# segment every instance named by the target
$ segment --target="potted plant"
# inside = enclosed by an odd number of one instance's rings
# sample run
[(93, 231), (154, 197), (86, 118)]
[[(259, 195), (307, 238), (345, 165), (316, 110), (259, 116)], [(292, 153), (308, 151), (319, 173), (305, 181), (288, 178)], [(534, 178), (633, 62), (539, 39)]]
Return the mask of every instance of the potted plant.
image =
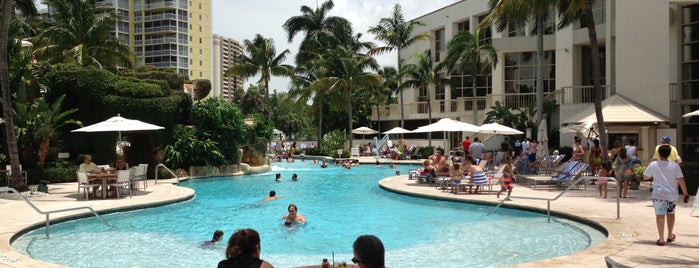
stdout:
[(640, 182), (643, 178), (643, 174), (646, 168), (646, 166), (635, 166), (633, 172), (634, 170), (634, 175), (632, 180), (630, 183), (630, 188), (628, 189), (635, 190), (639, 190)]

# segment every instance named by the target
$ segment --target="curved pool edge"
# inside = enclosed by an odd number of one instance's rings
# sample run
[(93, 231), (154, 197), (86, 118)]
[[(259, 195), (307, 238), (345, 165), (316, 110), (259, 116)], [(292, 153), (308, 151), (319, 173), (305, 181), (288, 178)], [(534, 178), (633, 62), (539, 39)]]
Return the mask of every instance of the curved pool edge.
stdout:
[[(156, 185), (153, 180), (149, 181), (148, 188), (144, 191), (136, 191), (133, 197), (124, 197), (120, 199), (92, 199), (88, 201), (82, 199), (76, 200), (77, 194), (75, 183), (65, 183), (51, 184), (49, 189), (50, 195), (34, 199), (30, 199), (40, 210), (44, 211), (85, 206), (90, 206), (101, 215), (113, 213), (167, 205), (182, 202), (194, 198), (195, 194), (194, 190), (176, 185), (176, 179), (161, 180)], [(11, 244), (20, 236), (35, 229), (44, 227), (46, 217), (34, 211), (22, 200), (14, 200), (1, 199), (0, 204), (0, 210), (4, 211), (5, 217), (0, 218), (0, 267), (71, 267), (42, 261), (22, 254), (14, 250)], [(92, 217), (91, 213), (83, 210), (58, 213), (50, 217), (51, 225), (80, 218)]]
[[(631, 226), (622, 221), (611, 218), (600, 217), (596, 215), (585, 214), (576, 206), (581, 202), (571, 202), (564, 199), (552, 202), (551, 215), (580, 222), (600, 231), (606, 235), (606, 239), (597, 245), (581, 251), (559, 257), (533, 262), (514, 265), (506, 267), (594, 267), (605, 265), (605, 257), (622, 252), (633, 244), (635, 235), (626, 236), (617, 234), (631, 234), (635, 232)], [(405, 195), (438, 200), (467, 203), (490, 206), (494, 206), (498, 204), (495, 193), (475, 194), (454, 194), (435, 189), (435, 187), (423, 184), (419, 184), (414, 180), (408, 180), (406, 175), (383, 178), (378, 183), (379, 187), (387, 191)], [(540, 213), (546, 214), (546, 201), (515, 199), (502, 205), (506, 208), (517, 209)], [(540, 194), (524, 187), (515, 187), (512, 196), (531, 196), (544, 197)], [(559, 204), (566, 204), (560, 208)]]

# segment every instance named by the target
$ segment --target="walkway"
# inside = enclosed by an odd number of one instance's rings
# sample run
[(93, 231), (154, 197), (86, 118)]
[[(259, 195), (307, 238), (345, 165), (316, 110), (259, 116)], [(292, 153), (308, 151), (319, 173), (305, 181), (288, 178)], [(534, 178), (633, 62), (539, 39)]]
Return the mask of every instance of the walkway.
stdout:
[[(595, 186), (588, 186), (586, 190), (574, 190), (551, 204), (551, 208), (558, 212), (592, 220), (600, 224), (609, 231), (608, 239), (596, 247), (570, 255), (538, 262), (519, 265), (515, 267), (604, 267), (604, 257), (609, 256), (617, 262), (634, 267), (687, 267), (699, 265), (699, 254), (695, 254), (699, 248), (699, 211), (695, 217), (689, 217), (690, 205), (680, 205), (677, 210), (676, 241), (663, 247), (656, 246), (657, 233), (647, 185), (643, 185), (641, 190), (629, 191), (629, 198), (621, 200), (621, 220), (616, 220), (616, 202), (612, 193), (608, 199), (599, 198)], [(41, 211), (82, 206), (91, 206), (94, 210), (102, 211), (155, 205), (189, 199), (195, 194), (191, 189), (175, 186), (172, 180), (160, 180), (157, 185), (151, 180), (147, 191), (137, 191), (133, 198), (83, 201), (82, 197), (78, 200), (76, 183), (50, 184), (50, 195), (29, 196)], [(0, 220), (0, 267), (65, 267), (35, 260), (15, 252), (10, 245), (10, 238), (24, 229), (34, 225), (43, 225), (44, 216), (36, 213), (23, 201), (1, 196), (0, 206), (3, 216)], [(379, 183), (381, 187), (408, 194), (450, 200), (465, 200), (496, 205), (495, 193), (473, 194), (451, 194), (423, 184), (417, 184), (415, 180), (408, 180), (407, 175), (384, 178)], [(521, 185), (516, 185), (513, 194), (513, 201), (507, 202), (507, 206), (524, 206), (546, 210), (546, 201), (517, 199), (516, 196), (542, 197), (554, 197), (559, 191), (541, 186), (535, 190)], [(51, 219), (79, 214), (84, 212), (52, 214)], [(367, 164), (376, 162), (373, 157), (360, 157), (360, 161)], [(387, 164), (389, 160), (381, 159), (382, 164)], [(419, 163), (419, 160), (413, 160), (409, 163)], [(611, 185), (610, 193), (616, 188)], [(396, 161), (403, 164), (407, 161)]]

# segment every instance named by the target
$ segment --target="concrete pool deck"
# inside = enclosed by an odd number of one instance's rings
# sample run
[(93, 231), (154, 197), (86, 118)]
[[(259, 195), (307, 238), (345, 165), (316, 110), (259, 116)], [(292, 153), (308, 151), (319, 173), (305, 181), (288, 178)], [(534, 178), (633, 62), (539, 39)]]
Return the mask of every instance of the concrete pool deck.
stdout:
[[(633, 267), (691, 267), (699, 265), (699, 233), (699, 211), (693, 217), (689, 215), (691, 203), (677, 205), (675, 232), (678, 240), (663, 247), (655, 245), (657, 233), (647, 182), (640, 190), (629, 191), (629, 198), (621, 199), (620, 219), (616, 219), (616, 200), (612, 194), (616, 188), (611, 183), (609, 198), (605, 199), (599, 198), (596, 186), (588, 186), (587, 189), (572, 190), (556, 201), (551, 202), (551, 209), (559, 213), (594, 221), (608, 231), (609, 237), (599, 245), (583, 251), (561, 257), (513, 266), (514, 267), (605, 267), (605, 257), (609, 256), (616, 262)], [(150, 179), (147, 191), (135, 191), (133, 198), (83, 200), (81, 195), (79, 200), (75, 183), (49, 184), (49, 194), (29, 196), (30, 201), (43, 211), (85, 206), (89, 206), (99, 212), (103, 212), (176, 202), (193, 197), (194, 193), (191, 189), (173, 185), (174, 180), (159, 180), (157, 185)], [(46, 217), (36, 212), (21, 199), (8, 197), (4, 194), (0, 200), (0, 210), (4, 216), (0, 220), (0, 267), (66, 267), (61, 265), (51, 264), (32, 259), (13, 250), (9, 242), (16, 234), (32, 226), (43, 226)], [(408, 180), (407, 174), (383, 179), (379, 182), (381, 187), (396, 192), (438, 199), (482, 203), (495, 205), (498, 201), (494, 192), (475, 194), (454, 194), (437, 189), (433, 186), (418, 183), (414, 180)], [(517, 183), (513, 191), (513, 201), (505, 202), (506, 206), (520, 206), (541, 210), (546, 210), (546, 201), (521, 199), (515, 197), (530, 197), (553, 198), (561, 191), (548, 187), (539, 187), (535, 190)], [(75, 216), (87, 212), (84, 210), (51, 214), (51, 219)], [(373, 157), (361, 157), (360, 161), (367, 164), (376, 162)], [(395, 162), (417, 164), (419, 160)], [(381, 159), (382, 165), (388, 164), (389, 160)]]

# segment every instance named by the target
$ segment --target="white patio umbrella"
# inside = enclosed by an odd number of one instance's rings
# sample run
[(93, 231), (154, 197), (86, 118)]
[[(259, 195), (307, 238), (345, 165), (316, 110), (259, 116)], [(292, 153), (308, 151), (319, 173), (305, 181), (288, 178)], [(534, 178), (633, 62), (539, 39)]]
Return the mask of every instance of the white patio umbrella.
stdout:
[(400, 127), (396, 127), (382, 133), (385, 134), (397, 134), (412, 133), (412, 131)]
[[(439, 132), (468, 132), (477, 133), (480, 129), (479, 127), (474, 125), (449, 118), (442, 118), (437, 122), (417, 128), (418, 129), (413, 130), (414, 133)], [(431, 146), (431, 137), (428, 144)], [(445, 149), (447, 142), (445, 139)]]
[(471, 124), (455, 120), (448, 118), (443, 118), (437, 122), (427, 125), (419, 127), (412, 131), (416, 133), (437, 132), (470, 132), (477, 133), (480, 129), (479, 127)]
[(523, 134), (523, 132), (516, 129), (512, 128), (496, 123), (487, 123), (489, 124), (484, 124), (480, 126), (480, 130), (478, 133), (485, 134), (489, 134), (510, 135), (519, 135)]
[(375, 134), (380, 132), (367, 127), (358, 127), (360, 128), (353, 129), (351, 132), (351, 133), (356, 134), (361, 134), (362, 136), (362, 140), (364, 140), (364, 135), (369, 134)]
[(687, 117), (699, 116), (699, 110), (697, 110), (692, 112), (682, 115), (684, 116), (681, 116), (686, 118)]
[(104, 121), (73, 130), (70, 132), (118, 132), (117, 146), (121, 149), (121, 147), (128, 143), (122, 141), (121, 136), (121, 132), (136, 131), (141, 131), (156, 130), (165, 129), (163, 127), (133, 119), (128, 119), (118, 115)]
[(548, 150), (549, 152), (548, 145), (547, 124), (546, 118), (542, 118), (542, 120), (537, 131), (537, 138), (538, 144), (537, 149), (536, 158), (542, 158), (548, 156)]

